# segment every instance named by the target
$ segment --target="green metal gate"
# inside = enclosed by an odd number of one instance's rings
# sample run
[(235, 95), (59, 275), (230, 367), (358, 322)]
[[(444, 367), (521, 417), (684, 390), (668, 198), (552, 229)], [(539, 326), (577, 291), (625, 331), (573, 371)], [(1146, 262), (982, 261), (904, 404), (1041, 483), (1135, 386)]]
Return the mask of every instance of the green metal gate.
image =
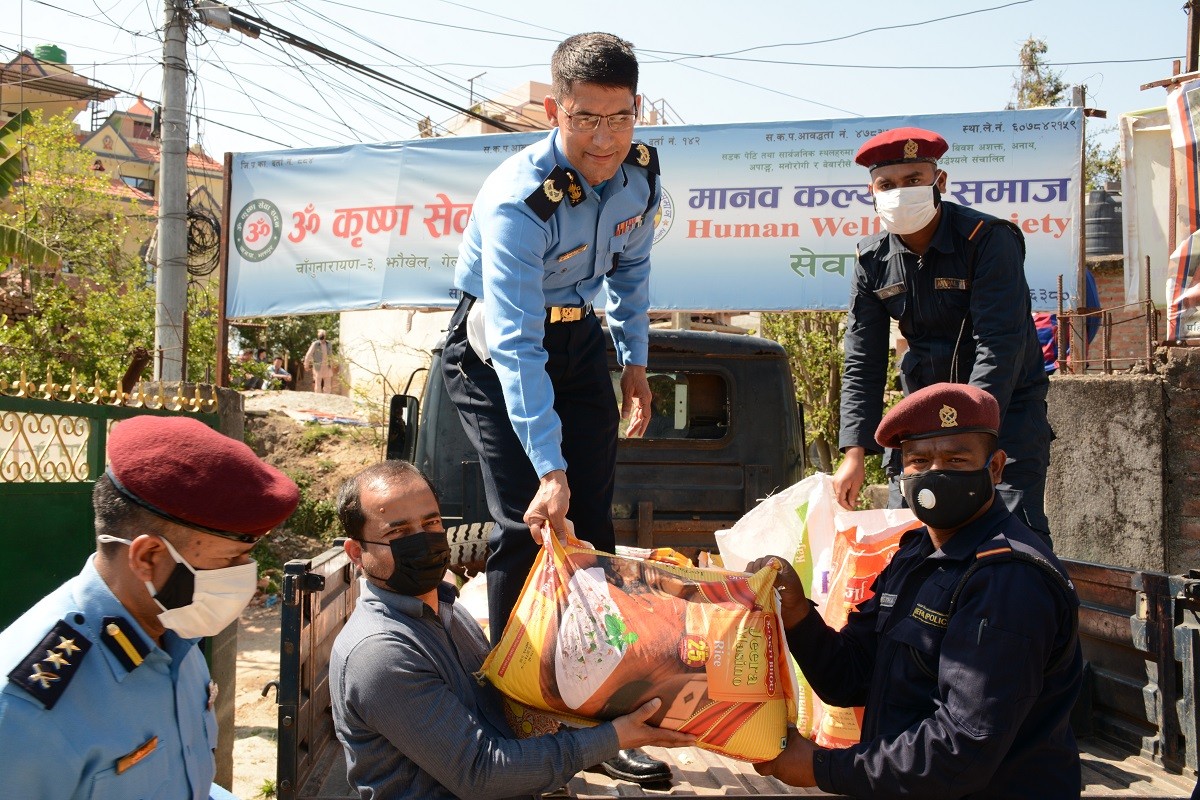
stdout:
[(116, 421), (139, 415), (189, 415), (217, 428), (215, 393), (197, 387), (192, 397), (167, 396), (161, 387), (147, 394), (145, 384), (132, 394), (100, 387), (80, 387), (74, 380), (69, 384), (56, 384), (50, 378), (39, 386), (22, 377), (16, 381), (0, 381), (0, 535), (5, 573), (0, 599), (0, 630), (45, 595), (78, 572), (95, 547), (91, 503), (92, 486), (105, 467), (107, 433)]

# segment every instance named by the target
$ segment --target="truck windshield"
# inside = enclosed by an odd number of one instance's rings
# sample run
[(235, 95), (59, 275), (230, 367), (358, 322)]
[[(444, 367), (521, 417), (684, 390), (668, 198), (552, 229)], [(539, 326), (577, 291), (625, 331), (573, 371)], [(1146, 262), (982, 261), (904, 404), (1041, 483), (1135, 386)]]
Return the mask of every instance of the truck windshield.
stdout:
[[(648, 379), (652, 394), (651, 419), (643, 439), (720, 439), (727, 434), (729, 426), (728, 392), (725, 379), (720, 374), (699, 372), (649, 372)], [(613, 371), (612, 378), (618, 405), (620, 404), (620, 371)], [(627, 420), (620, 422), (620, 438), (626, 438)]]

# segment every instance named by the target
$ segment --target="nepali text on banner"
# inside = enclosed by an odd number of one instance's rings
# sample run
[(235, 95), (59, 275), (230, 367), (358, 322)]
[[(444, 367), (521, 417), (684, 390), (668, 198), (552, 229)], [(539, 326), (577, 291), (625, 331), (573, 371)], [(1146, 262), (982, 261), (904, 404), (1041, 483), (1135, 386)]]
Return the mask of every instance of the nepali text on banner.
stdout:
[[(852, 160), (861, 143), (881, 130), (910, 125), (938, 131), (951, 145), (938, 164), (948, 173), (947, 199), (1012, 221), (1024, 231), (1027, 245), (1026, 271), (1034, 310), (1058, 310), (1057, 277), (1073, 288), (1079, 246), (1082, 113), (1077, 107), (964, 114), (818, 121), (643, 127), (634, 136), (659, 149), (663, 198), (656, 220), (651, 283), (651, 307), (664, 310), (747, 310), (846, 309), (858, 241), (882, 229), (867, 188), (868, 172)], [(227, 315), (233, 318), (395, 307), (451, 307), (458, 301), (451, 282), (459, 244), (478, 188), (498, 164), (546, 134), (538, 132), (415, 140), (384, 144), (236, 154), (232, 158)]]

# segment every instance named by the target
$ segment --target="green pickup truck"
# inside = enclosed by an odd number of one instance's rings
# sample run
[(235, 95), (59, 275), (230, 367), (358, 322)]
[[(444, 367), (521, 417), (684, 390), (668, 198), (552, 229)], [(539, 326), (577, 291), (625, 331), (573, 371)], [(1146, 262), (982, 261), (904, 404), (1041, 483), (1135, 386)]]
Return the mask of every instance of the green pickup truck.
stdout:
[[(648, 439), (620, 441), (614, 513), (619, 544), (674, 547), (683, 551), (716, 550), (712, 532), (729, 526), (771, 492), (795, 482), (803, 475), (803, 424), (785, 354), (777, 344), (753, 337), (679, 331), (652, 331), (649, 367), (657, 412), (665, 417)], [(1197, 778), (1197, 656), (1200, 652), (1200, 574), (1178, 576), (1066, 561), (1082, 601), (1080, 631), (1087, 663), (1085, 687), (1072, 720), (1082, 750), (1085, 797), (1189, 798)], [(356, 797), (347, 783), (343, 750), (333, 733), (327, 672), (332, 642), (355, 606), (359, 579), (339, 546), (313, 559), (291, 561), (285, 566), (278, 693), (278, 766), (276, 789), (280, 800), (311, 800)], [(422, 400), (400, 396), (394, 400), (388, 456), (411, 459), (431, 476), (439, 490), (458, 563), (479, 563), (485, 555), (487, 523), (478, 462), (444, 393), (436, 360)], [(796, 789), (757, 775), (750, 766), (700, 749), (650, 750), (673, 767), (670, 790), (646, 789), (591, 771), (580, 773), (552, 797), (696, 797), (720, 795), (771, 798), (825, 795), (814, 789)]]

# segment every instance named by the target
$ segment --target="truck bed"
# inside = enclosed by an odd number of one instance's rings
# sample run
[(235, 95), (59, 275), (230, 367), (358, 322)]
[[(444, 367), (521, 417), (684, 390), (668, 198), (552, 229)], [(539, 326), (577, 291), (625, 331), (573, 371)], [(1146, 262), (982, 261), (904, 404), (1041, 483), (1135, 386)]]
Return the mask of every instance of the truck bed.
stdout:
[[(564, 788), (543, 796), (547, 798), (576, 798), (580, 800), (617, 797), (678, 798), (728, 796), (743, 796), (763, 798), (818, 797), (841, 797), (816, 790), (789, 787), (773, 779), (759, 776), (750, 765), (697, 748), (674, 749), (646, 748), (648, 753), (671, 764), (674, 779), (669, 788), (643, 788), (630, 782), (613, 779), (600, 771), (579, 772)], [(1193, 787), (1185, 778), (1167, 773), (1159, 766), (1091, 737), (1080, 743), (1085, 798), (1122, 797), (1162, 800), (1189, 799)], [(341, 800), (358, 797), (346, 781), (344, 750), (335, 739), (328, 743), (313, 769), (308, 785), (302, 787), (298, 795), (308, 800)]]
[[(1196, 779), (1198, 734), (1195, 707), (1200, 681), (1200, 575), (1175, 576), (1069, 561), (1066, 565), (1081, 598), (1080, 635), (1087, 663), (1083, 691), (1072, 719), (1083, 763), (1083, 797), (1190, 798)], [(355, 797), (347, 782), (343, 750), (333, 733), (327, 672), (333, 640), (356, 603), (358, 583), (342, 548), (335, 548), (311, 560), (293, 560), (285, 566), (279, 703), (278, 800), (329, 800)], [(669, 787), (646, 788), (593, 771), (581, 772), (548, 798), (757, 796), (763, 798), (830, 797), (816, 789), (797, 789), (757, 775), (750, 765), (695, 748), (669, 750), (649, 747), (647, 751), (671, 764), (674, 779)]]

